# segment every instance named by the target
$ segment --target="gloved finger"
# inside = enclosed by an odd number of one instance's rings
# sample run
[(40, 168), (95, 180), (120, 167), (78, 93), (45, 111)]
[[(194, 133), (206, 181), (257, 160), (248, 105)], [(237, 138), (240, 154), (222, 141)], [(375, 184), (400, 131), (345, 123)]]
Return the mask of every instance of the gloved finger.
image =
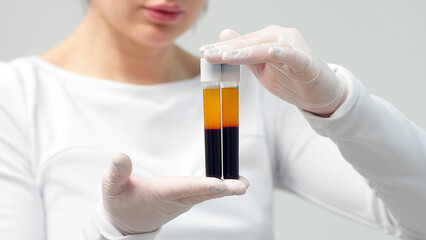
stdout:
[(224, 63), (222, 57), (225, 52), (241, 48), (246, 48), (255, 46), (264, 43), (255, 38), (245, 40), (241, 40), (241, 37), (236, 37), (236, 38), (226, 41), (217, 44), (221, 46), (211, 45), (215, 47), (207, 49), (203, 52), (202, 51), (202, 56), (209, 62), (215, 64), (219, 64)]
[(248, 179), (242, 176), (241, 175), (239, 179), (224, 179), (223, 182), (224, 182), (226, 186), (225, 193), (229, 195), (241, 195), (245, 194), (250, 185)]
[[(219, 37), (220, 41), (225, 41), (229, 40), (234, 39), (240, 36), (240, 34), (233, 30), (229, 29), (226, 29), (221, 32)], [(203, 55), (205, 50), (204, 47), (201, 47), (200, 50), (201, 55)], [(215, 45), (210, 45), (210, 47), (214, 46)], [(209, 47), (208, 44), (207, 47)]]
[(255, 46), (237, 49), (230, 50), (223, 53), (222, 60), (227, 63), (235, 65), (239, 64), (243, 64), (247, 65), (248, 64), (267, 63), (270, 61), (268, 51), (269, 49), (278, 46), (274, 43), (266, 43)]
[(223, 62), (234, 65), (243, 64), (247, 66), (253, 73), (257, 78), (259, 74), (264, 68), (266, 63), (270, 62), (269, 59), (268, 50), (273, 47), (277, 47), (277, 43), (265, 43), (252, 47), (243, 48), (239, 49), (235, 49), (225, 52), (222, 57)]
[(247, 190), (250, 185), (248, 180), (245, 177), (241, 176), (239, 180), (230, 179), (226, 179), (222, 181), (225, 183), (226, 187), (225, 191), (218, 193), (210, 193), (203, 195), (194, 196), (181, 198), (182, 199), (178, 199), (179, 202), (184, 204), (187, 205), (193, 205), (209, 200), (226, 196), (237, 195), (241, 195), (245, 194)]
[[(279, 40), (276, 34), (266, 33), (262, 33), (254, 32), (225, 41), (219, 42), (213, 44), (205, 45), (200, 48), (201, 55), (208, 61), (214, 64), (218, 64), (223, 63), (222, 58), (223, 53), (227, 51), (236, 49), (245, 48), (256, 46), (261, 44), (270, 43), (279, 43)], [(280, 42), (281, 46), (286, 46), (289, 44), (284, 42)]]
[(231, 39), (241, 36), (240, 35), (240, 34), (235, 31), (231, 29), (227, 29), (223, 30), (220, 34), (220, 38), (219, 36), (220, 41), (232, 40)]
[[(221, 41), (225, 41), (230, 40), (236, 38), (240, 36), (240, 34), (235, 31), (231, 29), (225, 29), (220, 33), (219, 40)], [(205, 45), (200, 48), (199, 50), (202, 56), (203, 56), (205, 50), (212, 48), (216, 47), (215, 46), (214, 44), (208, 44), (210, 45)]]
[(199, 50), (202, 56), (204, 56), (204, 53), (209, 50), (219, 48), (229, 48), (231, 49), (241, 45), (243, 41), (248, 41), (244, 43), (246, 44), (250, 43), (254, 43), (254, 39), (259, 36), (259, 32), (253, 32), (247, 34), (230, 39), (224, 40), (225, 41), (222, 40), (218, 42), (201, 46)]
[(270, 26), (263, 29), (236, 37), (231, 39), (214, 43), (201, 46), (200, 51), (202, 53), (207, 50), (215, 48), (227, 49), (231, 49), (248, 47), (269, 42), (281, 42), (287, 46), (288, 45), (287, 41), (283, 41), (282, 34), (278, 34), (283, 31), (283, 28), (276, 26)]
[(298, 73), (307, 73), (311, 69), (313, 64), (311, 60), (307, 55), (300, 51), (296, 49), (289, 48), (283, 47), (278, 47), (273, 43), (267, 43), (256, 46), (247, 48), (237, 49), (225, 52), (223, 55), (223, 61), (229, 64), (245, 64), (270, 63), (283, 64), (287, 65), (291, 68)]
[(247, 189), (250, 185), (250, 184), (249, 180), (245, 177), (240, 175), (239, 180), (243, 182), (245, 185)]
[(124, 153), (115, 153), (113, 156), (111, 165), (109, 171), (104, 175), (102, 187), (103, 189), (103, 193), (108, 197), (114, 197), (120, 194), (124, 190), (127, 185), (129, 177), (132, 172), (132, 163), (129, 157)]
[(225, 183), (221, 180), (216, 178), (208, 177), (170, 177), (166, 178), (162, 178), (159, 182), (157, 186), (157, 191), (160, 197), (170, 200), (174, 200), (182, 198), (208, 194), (211, 193), (218, 193), (223, 192), (226, 188)]

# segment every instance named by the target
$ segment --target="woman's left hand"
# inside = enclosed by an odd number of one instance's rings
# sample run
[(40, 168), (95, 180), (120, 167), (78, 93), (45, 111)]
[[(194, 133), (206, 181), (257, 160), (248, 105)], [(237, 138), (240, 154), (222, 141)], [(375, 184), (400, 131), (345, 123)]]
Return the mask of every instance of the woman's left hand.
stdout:
[(347, 92), (347, 87), (344, 81), (338, 76), (334, 72), (330, 67), (319, 58), (304, 39), (301, 34), (297, 29), (289, 28), (284, 28), (277, 26), (270, 26), (259, 31), (240, 36), (239, 34), (231, 30), (224, 30), (221, 34), (221, 42), (207, 45), (201, 47), (200, 52), (206, 60), (212, 63), (226, 63), (234, 65), (241, 64), (247, 65), (265, 88), (280, 98), (295, 105), (303, 110), (311, 112), (319, 116), (327, 117), (334, 113), (346, 98)]

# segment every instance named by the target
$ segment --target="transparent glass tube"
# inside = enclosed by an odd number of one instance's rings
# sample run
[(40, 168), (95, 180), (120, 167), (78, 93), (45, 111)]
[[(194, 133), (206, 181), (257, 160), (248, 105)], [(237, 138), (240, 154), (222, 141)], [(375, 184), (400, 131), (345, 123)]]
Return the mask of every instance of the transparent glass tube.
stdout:
[(220, 87), (220, 82), (202, 82), (203, 92), (204, 116), (204, 126), (205, 148), (205, 157), (206, 177), (215, 177), (220, 179), (222, 175), (221, 158), (221, 120)]
[(221, 82), (222, 98), (222, 145), (223, 149), (222, 153), (223, 163), (223, 177), (226, 179), (239, 179), (239, 82)]

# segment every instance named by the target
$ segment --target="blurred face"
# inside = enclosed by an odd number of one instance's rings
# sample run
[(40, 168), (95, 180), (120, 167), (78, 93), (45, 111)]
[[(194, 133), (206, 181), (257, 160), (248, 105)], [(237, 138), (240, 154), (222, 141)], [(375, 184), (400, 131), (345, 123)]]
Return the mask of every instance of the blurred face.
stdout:
[(196, 21), (204, 8), (206, 0), (91, 0), (91, 9), (97, 12), (108, 25), (117, 32), (129, 38), (134, 41), (147, 46), (158, 47), (169, 45), (180, 35), (190, 28)]

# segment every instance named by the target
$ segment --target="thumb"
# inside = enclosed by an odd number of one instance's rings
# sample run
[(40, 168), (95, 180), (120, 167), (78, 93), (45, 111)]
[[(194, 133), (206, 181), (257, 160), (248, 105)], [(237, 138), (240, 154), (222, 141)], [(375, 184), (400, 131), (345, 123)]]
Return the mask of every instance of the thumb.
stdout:
[(230, 29), (227, 29), (223, 30), (220, 34), (220, 38), (219, 36), (220, 41), (224, 41), (232, 39), (240, 36), (240, 34), (233, 30)]
[(118, 195), (124, 190), (127, 185), (129, 177), (132, 172), (132, 163), (129, 157), (124, 153), (115, 153), (113, 156), (109, 171), (105, 175), (103, 179), (103, 184), (102, 184), (104, 196), (105, 195), (109, 197), (113, 197)]

